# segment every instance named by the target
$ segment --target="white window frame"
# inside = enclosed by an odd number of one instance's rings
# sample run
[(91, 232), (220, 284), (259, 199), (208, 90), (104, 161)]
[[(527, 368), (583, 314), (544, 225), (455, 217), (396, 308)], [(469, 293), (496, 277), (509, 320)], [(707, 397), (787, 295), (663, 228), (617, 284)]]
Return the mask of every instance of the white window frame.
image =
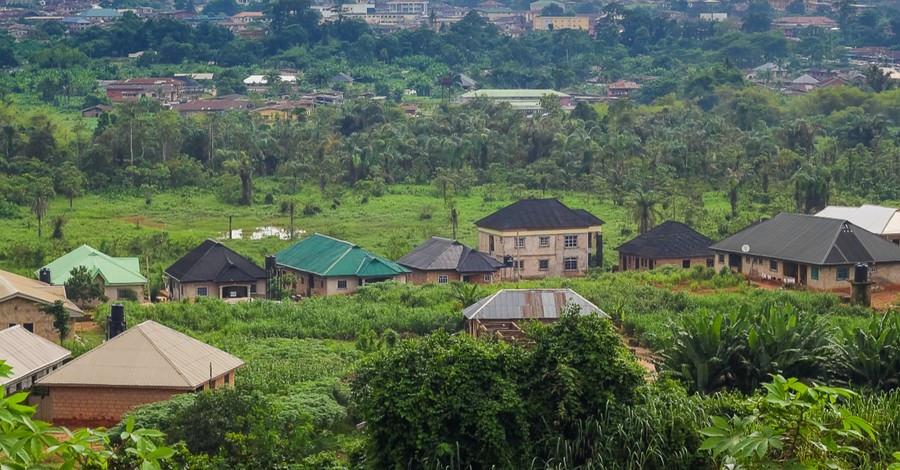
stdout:
[(449, 282), (449, 276), (447, 275), (439, 275), (438, 278), (438, 284), (448, 284)]
[(564, 235), (564, 248), (577, 248), (578, 246), (578, 235)]
[(493, 281), (493, 273), (488, 273), (483, 275), (483, 282), (488, 283), (492, 283)]
[(204, 297), (209, 296), (208, 287), (206, 286), (198, 286), (196, 289), (196, 296), (199, 297)]
[(515, 248), (525, 248), (525, 242), (526, 244), (525, 238), (527, 237), (515, 237)]
[(549, 247), (550, 245), (550, 237), (548, 236), (543, 236), (539, 237), (539, 246), (542, 247)]
[[(576, 257), (568, 257), (564, 258), (564, 270), (567, 271), (577, 271), (578, 269), (578, 258)], [(574, 263), (574, 267), (569, 267), (569, 266), (570, 261)]]
[[(337, 280), (337, 289), (340, 290), (344, 290), (348, 289), (348, 281), (346, 280)], [(342, 285), (343, 282), (343, 287)]]

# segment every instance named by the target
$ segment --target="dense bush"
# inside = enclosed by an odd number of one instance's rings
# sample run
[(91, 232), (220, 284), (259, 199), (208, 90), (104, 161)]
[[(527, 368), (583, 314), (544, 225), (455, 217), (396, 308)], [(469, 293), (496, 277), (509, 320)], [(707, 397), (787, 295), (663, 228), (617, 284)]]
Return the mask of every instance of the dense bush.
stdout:
[(886, 391), (897, 389), (900, 385), (900, 312), (887, 312), (881, 317), (875, 316), (864, 327), (844, 329), (836, 342), (836, 364), (838, 371), (838, 376), (851, 386)]

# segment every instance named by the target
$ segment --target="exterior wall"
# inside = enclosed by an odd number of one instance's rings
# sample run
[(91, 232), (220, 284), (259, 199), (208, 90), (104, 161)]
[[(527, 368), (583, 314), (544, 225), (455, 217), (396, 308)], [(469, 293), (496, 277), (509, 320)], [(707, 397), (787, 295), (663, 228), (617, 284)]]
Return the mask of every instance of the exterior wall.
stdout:
[(552, 24), (554, 30), (572, 29), (579, 30), (590, 30), (590, 25), (589, 18), (585, 17), (569, 17), (564, 16), (560, 17), (535, 17), (533, 23), (534, 30), (548, 30)]
[(454, 270), (436, 271), (428, 271), (414, 270), (409, 276), (409, 282), (415, 285), (420, 285), (428, 283), (439, 284), (439, 276), (447, 276), (447, 282), (463, 281), (467, 278), (469, 279), (465, 282), (481, 285), (501, 282), (501, 275), (499, 270), (491, 275), (491, 281), (485, 281), (484, 277), (486, 273), (460, 273)]
[(266, 295), (266, 283), (265, 279), (256, 280), (256, 293), (251, 293), (251, 287), (253, 283), (224, 283), (206, 282), (180, 283), (176, 280), (169, 278), (169, 284), (171, 300), (175, 301), (183, 299), (195, 299), (197, 296), (197, 288), (207, 287), (208, 297), (221, 298), (221, 289), (225, 287), (234, 286), (246, 286), (248, 290), (248, 295), (252, 298), (264, 298)]
[[(814, 279), (812, 275), (815, 267), (810, 265), (799, 264), (800, 269), (806, 269), (806, 286), (813, 289), (824, 290), (850, 290), (850, 280), (854, 279), (854, 264), (849, 264), (841, 267), (847, 267), (849, 280), (838, 280), (837, 275), (839, 266), (818, 266), (818, 279)], [(794, 277), (785, 273), (785, 262), (782, 260), (760, 257), (743, 256), (740, 273), (757, 280), (764, 274), (778, 281), (782, 280), (786, 277)], [(869, 280), (878, 285), (900, 285), (900, 263), (890, 263), (874, 265), (874, 272), (870, 266)], [(729, 265), (729, 253), (717, 252), (715, 260), (717, 270)], [(772, 270), (770, 264), (773, 260), (776, 264), (776, 269)]]
[(144, 297), (144, 285), (127, 285), (112, 286), (108, 285), (104, 287), (104, 295), (112, 302), (120, 300), (124, 300), (119, 297), (118, 292), (120, 290), (124, 290), (128, 289), (133, 291), (136, 293), (138, 301), (143, 301)]
[[(14, 382), (5, 383), (6, 395), (8, 396), (20, 391), (26, 390), (32, 387), (35, 381), (62, 366), (64, 360), (60, 360), (49, 364), (28, 376), (22, 377)], [(0, 329), (5, 328), (5, 325), (0, 325)]]
[[(42, 304), (26, 299), (15, 297), (0, 303), (0, 329), (4, 329), (13, 324), (32, 324), (34, 333), (44, 338), (58, 343), (59, 339), (59, 333), (53, 326), (53, 317), (39, 310)], [(74, 319), (70, 319), (70, 323), (74, 326)]]
[[(505, 255), (512, 255), (515, 262), (523, 262), (522, 267), (517, 264), (512, 268), (501, 268), (504, 278), (509, 279), (521, 278), (526, 279), (534, 279), (554, 276), (559, 277), (574, 277), (584, 275), (588, 267), (589, 255), (597, 252), (595, 235), (602, 233), (600, 227), (545, 231), (498, 232), (479, 228), (478, 237), (478, 250), (486, 253), (502, 262)], [(578, 243), (576, 248), (565, 248), (564, 243), (565, 235), (576, 235)], [(577, 257), (577, 269), (565, 270), (564, 259)], [(525, 247), (516, 247), (517, 237), (525, 237)], [(549, 245), (545, 247), (540, 246), (540, 237), (549, 237)], [(540, 260), (547, 260), (547, 269), (540, 269)], [(490, 240), (493, 235), (495, 249), (491, 249)]]
[(707, 256), (683, 258), (673, 258), (669, 259), (641, 257), (624, 253), (619, 253), (619, 268), (621, 271), (634, 270), (646, 270), (655, 268), (666, 265), (674, 265), (679, 267), (683, 267), (683, 262), (688, 261), (691, 267), (700, 266), (707, 267), (707, 260), (714, 260), (713, 255)]
[[(366, 280), (355, 276), (337, 277), (321, 277), (312, 273), (312, 285), (309, 287), (310, 277), (310, 273), (279, 265), (279, 271), (291, 274), (298, 278), (298, 282), (294, 290), (295, 294), (303, 297), (309, 296), (351, 294), (356, 293), (358, 289), (366, 284)], [(409, 282), (407, 274), (393, 276), (392, 280), (402, 283)], [(346, 281), (346, 288), (338, 288), (339, 281)]]

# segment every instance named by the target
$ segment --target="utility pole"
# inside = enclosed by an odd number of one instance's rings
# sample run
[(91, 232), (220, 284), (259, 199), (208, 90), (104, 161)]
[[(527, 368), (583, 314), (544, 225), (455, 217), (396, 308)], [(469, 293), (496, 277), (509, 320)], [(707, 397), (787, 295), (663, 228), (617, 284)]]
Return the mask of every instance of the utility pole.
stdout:
[(233, 237), (232, 223), (233, 215), (229, 215), (228, 218), (229, 221), (228, 226), (228, 238), (230, 239), (234, 238)]

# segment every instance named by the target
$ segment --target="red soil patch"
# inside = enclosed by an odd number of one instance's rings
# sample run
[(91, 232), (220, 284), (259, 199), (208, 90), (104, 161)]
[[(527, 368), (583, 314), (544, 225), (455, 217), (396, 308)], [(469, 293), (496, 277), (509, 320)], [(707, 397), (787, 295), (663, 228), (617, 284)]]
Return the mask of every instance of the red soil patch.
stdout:
[(157, 228), (161, 229), (166, 227), (166, 225), (162, 223), (152, 221), (145, 217), (128, 217), (119, 219), (133, 225), (137, 225), (142, 227)]

